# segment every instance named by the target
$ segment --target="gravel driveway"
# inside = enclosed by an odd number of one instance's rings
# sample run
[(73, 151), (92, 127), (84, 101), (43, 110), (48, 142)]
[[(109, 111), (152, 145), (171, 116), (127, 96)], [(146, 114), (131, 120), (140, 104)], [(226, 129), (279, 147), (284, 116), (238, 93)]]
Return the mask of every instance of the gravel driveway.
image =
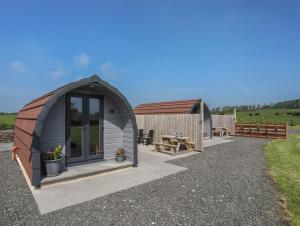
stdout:
[(201, 154), (170, 161), (174, 164), (187, 167), (188, 170), (148, 183), (100, 198), (60, 210), (44, 215), (40, 215), (38, 209), (21, 173), (15, 162), (9, 160), (9, 152), (0, 153), (0, 225), (72, 225), (179, 225), (284, 225), (277, 199), (277, 195), (270, 180), (265, 176), (265, 162), (261, 148), (266, 141), (252, 138), (235, 138), (236, 141), (207, 148)]

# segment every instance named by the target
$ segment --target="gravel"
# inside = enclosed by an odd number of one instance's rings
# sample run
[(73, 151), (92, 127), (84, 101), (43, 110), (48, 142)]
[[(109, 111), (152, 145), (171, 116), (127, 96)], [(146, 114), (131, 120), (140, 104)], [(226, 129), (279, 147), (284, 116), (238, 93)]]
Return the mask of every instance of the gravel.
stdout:
[(0, 143), (9, 143), (13, 141), (13, 130), (0, 130)]
[(36, 204), (16, 163), (9, 160), (9, 152), (0, 152), (0, 213), (0, 225), (285, 225), (278, 202), (278, 196), (270, 180), (266, 175), (265, 161), (263, 156), (262, 147), (267, 141), (250, 138), (235, 138), (236, 141), (207, 148), (201, 154), (169, 161), (173, 164), (188, 167), (188, 170), (126, 190), (44, 215), (40, 215)]

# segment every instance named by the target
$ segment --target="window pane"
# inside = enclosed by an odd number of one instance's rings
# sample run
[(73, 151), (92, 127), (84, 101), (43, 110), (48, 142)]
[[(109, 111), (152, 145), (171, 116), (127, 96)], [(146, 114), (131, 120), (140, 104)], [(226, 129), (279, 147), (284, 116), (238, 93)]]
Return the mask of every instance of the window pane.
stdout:
[(99, 127), (100, 109), (100, 100), (96, 98), (89, 98), (89, 125), (90, 131), (89, 130), (90, 140), (89, 145), (90, 143), (89, 151), (90, 155), (100, 155), (99, 133), (100, 129)]
[(82, 156), (82, 121), (83, 123), (82, 116), (83, 118), (82, 109), (82, 98), (80, 97), (71, 97), (70, 100), (70, 113), (71, 111), (70, 118), (71, 121), (70, 125), (71, 129), (70, 130), (71, 153), (71, 158), (77, 158)]

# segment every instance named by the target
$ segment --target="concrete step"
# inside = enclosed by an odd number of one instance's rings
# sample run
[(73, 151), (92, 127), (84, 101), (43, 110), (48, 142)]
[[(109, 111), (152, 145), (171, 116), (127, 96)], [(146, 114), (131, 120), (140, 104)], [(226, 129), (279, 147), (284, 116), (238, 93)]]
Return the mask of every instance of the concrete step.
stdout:
[(66, 171), (61, 173), (60, 175), (52, 177), (44, 177), (41, 182), (42, 186), (69, 181), (96, 175), (106, 173), (117, 170), (133, 166), (133, 163), (129, 161), (120, 162), (112, 161), (100, 161), (100, 162), (85, 164), (67, 167)]

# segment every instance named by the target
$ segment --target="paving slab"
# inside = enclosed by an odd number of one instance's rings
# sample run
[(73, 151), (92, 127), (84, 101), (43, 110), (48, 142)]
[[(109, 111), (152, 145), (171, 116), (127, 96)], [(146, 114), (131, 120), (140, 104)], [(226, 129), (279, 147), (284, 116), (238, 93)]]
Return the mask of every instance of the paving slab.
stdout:
[(234, 138), (229, 136), (225, 137), (217, 137), (213, 136), (212, 139), (208, 140), (205, 140), (203, 143), (204, 148), (210, 147), (213, 146), (227, 143), (235, 141), (234, 140)]
[(39, 208), (41, 214), (44, 214), (63, 208), (91, 200), (139, 185), (182, 171), (187, 169), (187, 168), (170, 164), (165, 161), (171, 160), (169, 157), (157, 155), (153, 155), (145, 152), (140, 152), (139, 155), (140, 162), (138, 167), (132, 167), (105, 173), (100, 175), (96, 175), (69, 181), (46, 185), (37, 190), (31, 189), (34, 198)]
[(6, 151), (10, 151), (13, 146), (13, 143), (0, 143), (0, 150), (1, 152)]
[(133, 163), (129, 161), (118, 162), (114, 161), (100, 161), (92, 163), (77, 165), (76, 166), (68, 167), (67, 171), (64, 172), (57, 176), (53, 177), (47, 177), (43, 178), (41, 182), (42, 186), (48, 184), (59, 183), (63, 181), (72, 180), (77, 179), (83, 177), (90, 176), (107, 172), (122, 168), (131, 167)]

